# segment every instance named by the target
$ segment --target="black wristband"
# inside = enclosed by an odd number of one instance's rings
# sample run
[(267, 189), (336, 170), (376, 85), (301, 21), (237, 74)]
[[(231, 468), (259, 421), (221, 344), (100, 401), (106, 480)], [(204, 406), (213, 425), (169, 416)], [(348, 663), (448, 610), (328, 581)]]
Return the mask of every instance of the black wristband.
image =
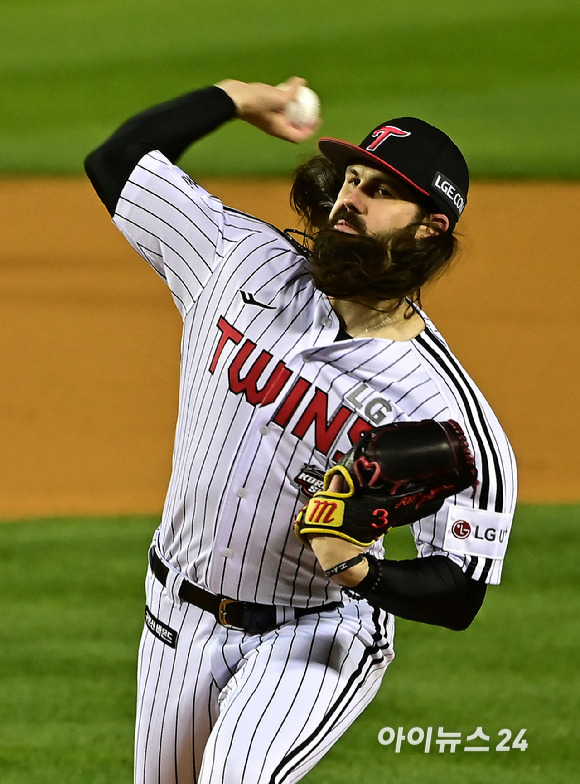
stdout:
[(369, 554), (365, 554), (363, 557), (367, 560), (369, 567), (368, 573), (358, 585), (352, 587), (351, 590), (364, 597), (365, 595), (374, 591), (377, 587), (380, 581), (381, 574), (378, 559)]
[(329, 577), (329, 578), (335, 575), (347, 570), (361, 562), (365, 558), (364, 554), (358, 554), (358, 555), (344, 562), (338, 564), (329, 569), (324, 571), (325, 576)]

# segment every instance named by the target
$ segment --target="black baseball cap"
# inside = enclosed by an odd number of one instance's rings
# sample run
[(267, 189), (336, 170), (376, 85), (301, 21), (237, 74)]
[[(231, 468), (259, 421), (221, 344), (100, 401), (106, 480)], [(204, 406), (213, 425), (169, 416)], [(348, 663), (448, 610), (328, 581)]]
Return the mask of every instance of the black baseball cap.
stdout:
[(460, 150), (444, 132), (424, 121), (414, 117), (402, 117), (386, 121), (372, 130), (358, 146), (332, 138), (321, 138), (318, 143), (320, 151), (337, 166), (343, 169), (354, 161), (361, 161), (365, 164), (390, 171), (417, 191), (429, 205), (435, 207), (433, 211), (445, 214), (450, 219), (450, 228), (454, 227), (466, 204), (469, 184), (469, 171), (465, 160)]

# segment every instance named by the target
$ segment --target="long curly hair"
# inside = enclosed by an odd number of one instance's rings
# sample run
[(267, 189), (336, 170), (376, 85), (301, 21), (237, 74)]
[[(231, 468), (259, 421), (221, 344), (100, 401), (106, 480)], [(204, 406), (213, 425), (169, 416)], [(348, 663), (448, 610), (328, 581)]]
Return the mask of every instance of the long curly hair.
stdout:
[[(385, 241), (367, 236), (338, 234), (330, 228), (329, 216), (344, 181), (344, 172), (322, 155), (317, 155), (296, 168), (289, 201), (303, 222), (309, 241), (311, 271), (315, 285), (327, 294), (342, 299), (352, 299), (362, 295), (401, 302), (406, 299), (420, 304), (421, 287), (437, 278), (445, 271), (458, 250), (459, 243), (452, 231), (442, 232), (437, 224), (429, 220), (429, 215), (436, 210), (427, 202), (417, 201), (417, 219), (410, 225), (396, 232)], [(430, 227), (430, 236), (417, 238), (416, 231), (421, 225)]]

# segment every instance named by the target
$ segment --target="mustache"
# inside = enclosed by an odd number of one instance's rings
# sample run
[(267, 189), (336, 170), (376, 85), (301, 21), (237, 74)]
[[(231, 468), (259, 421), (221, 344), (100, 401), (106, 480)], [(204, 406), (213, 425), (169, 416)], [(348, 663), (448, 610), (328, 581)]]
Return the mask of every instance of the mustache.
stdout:
[(329, 222), (329, 227), (333, 227), (341, 220), (347, 223), (360, 234), (366, 234), (366, 225), (363, 219), (356, 213), (345, 207), (340, 207)]

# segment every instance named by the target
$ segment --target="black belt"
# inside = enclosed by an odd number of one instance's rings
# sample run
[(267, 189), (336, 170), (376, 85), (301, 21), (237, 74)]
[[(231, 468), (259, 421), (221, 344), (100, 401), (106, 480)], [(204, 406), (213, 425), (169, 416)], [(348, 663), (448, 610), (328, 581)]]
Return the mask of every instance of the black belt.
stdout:
[[(275, 606), (236, 600), (210, 593), (185, 580), (181, 584), (178, 594), (182, 600), (213, 614), (216, 619), (222, 626), (244, 631), (251, 634), (263, 634), (275, 628), (279, 623)], [(169, 572), (168, 568), (158, 556), (152, 547), (149, 552), (149, 561), (152, 572), (160, 583), (165, 587)], [(306, 615), (335, 609), (342, 606), (342, 602), (335, 601), (327, 604), (309, 608), (290, 608), (295, 619)]]

